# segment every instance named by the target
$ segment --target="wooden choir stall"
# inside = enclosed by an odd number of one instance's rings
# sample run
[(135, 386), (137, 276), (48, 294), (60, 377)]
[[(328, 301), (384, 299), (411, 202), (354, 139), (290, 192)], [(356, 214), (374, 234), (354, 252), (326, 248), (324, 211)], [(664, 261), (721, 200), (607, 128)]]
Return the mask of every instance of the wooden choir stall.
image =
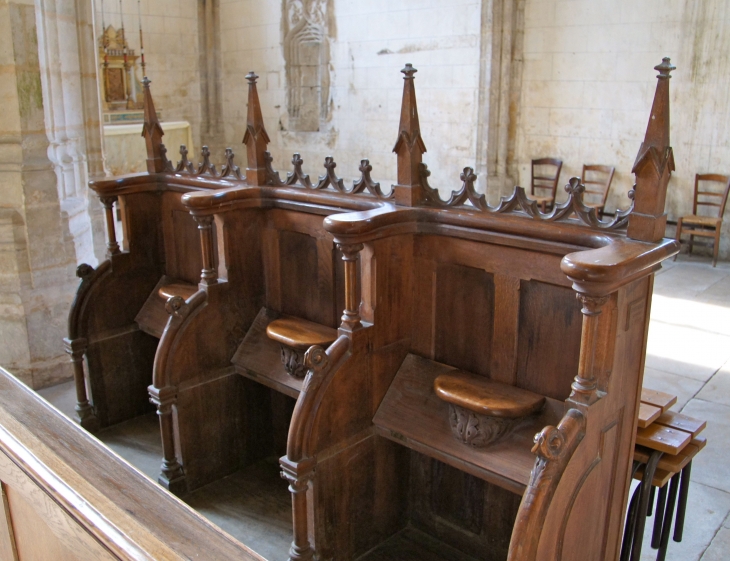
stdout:
[[(424, 547), (438, 559), (601, 561), (618, 557), (627, 499), (645, 355), (654, 271), (679, 249), (676, 241), (664, 239), (666, 188), (674, 164), (669, 139), (669, 59), (663, 59), (645, 138), (635, 162), (631, 208), (606, 221), (583, 202), (584, 186), (574, 177), (566, 187), (567, 199), (545, 214), (520, 186), (493, 207), (475, 189), (476, 174), (466, 167), (448, 201), (429, 185), (416, 102), (414, 67), (405, 66), (400, 123), (393, 151), (397, 154), (397, 183), (389, 193), (373, 180), (368, 160), (360, 162), (361, 178), (350, 186), (337, 176), (335, 160), (326, 157), (324, 176), (310, 180), (297, 153), (285, 178), (274, 170), (253, 73), (248, 74), (247, 169), (238, 169), (230, 149), (220, 170), (212, 164), (206, 147), (200, 165), (192, 165), (183, 146), (177, 166), (168, 160), (147, 80), (144, 84), (148, 173), (92, 182), (107, 212), (108, 259), (97, 268), (79, 266), (81, 283), (69, 317), (67, 348), (75, 364), (78, 422), (92, 432), (157, 408), (163, 452), (159, 483), (180, 495), (275, 454), (291, 494), (293, 538), (290, 560), (425, 559)], [(116, 241), (113, 212), (118, 205), (123, 222), (123, 248)]]

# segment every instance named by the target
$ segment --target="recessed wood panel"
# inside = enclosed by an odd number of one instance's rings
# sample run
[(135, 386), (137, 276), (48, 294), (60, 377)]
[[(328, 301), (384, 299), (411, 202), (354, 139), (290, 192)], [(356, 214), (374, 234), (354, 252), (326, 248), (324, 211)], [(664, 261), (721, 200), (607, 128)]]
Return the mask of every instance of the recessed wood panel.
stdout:
[(572, 289), (534, 281), (522, 281), (520, 291), (520, 315), (518, 345), (518, 362), (516, 383), (519, 387), (562, 401), (570, 395), (572, 379), (577, 375), (581, 340), (582, 317), (579, 304)]
[(318, 291), (318, 259), (316, 239), (305, 234), (289, 231), (280, 231), (279, 237), (280, 280), (281, 288), (281, 312), (314, 321), (317, 316)]
[(482, 270), (458, 265), (442, 264), (437, 270), (434, 313), (435, 345), (435, 360), (468, 371), (487, 376), (489, 372), (492, 341), (494, 301), (494, 284), (493, 275)]

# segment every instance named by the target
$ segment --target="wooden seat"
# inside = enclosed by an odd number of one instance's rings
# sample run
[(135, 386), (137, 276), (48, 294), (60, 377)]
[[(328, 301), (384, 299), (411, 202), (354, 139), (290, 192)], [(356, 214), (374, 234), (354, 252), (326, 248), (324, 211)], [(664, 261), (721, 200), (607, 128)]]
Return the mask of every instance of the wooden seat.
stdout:
[[(542, 212), (546, 212), (552, 209), (555, 201), (556, 193), (563, 162), (559, 159), (555, 158), (542, 158), (540, 159), (533, 159), (531, 163), (531, 184), (530, 191), (532, 199), (538, 202)], [(539, 189), (542, 194), (536, 193), (536, 189)]]
[(596, 208), (600, 217), (602, 218), (615, 170), (614, 166), (591, 164), (584, 164), (581, 176), (581, 182), (585, 187), (585, 196), (593, 199), (591, 200), (584, 200), (585, 206)]
[(197, 286), (193, 284), (181, 282), (172, 282), (174, 283), (165, 284), (159, 287), (157, 291), (159, 297), (166, 301), (170, 298), (175, 296), (179, 296), (186, 300), (198, 290)]
[(524, 417), (540, 410), (545, 402), (545, 397), (523, 389), (490, 380), (485, 377), (462, 371), (454, 371), (437, 377), (434, 383), (436, 394), (443, 400), (449, 403), (460, 406), (482, 415), (512, 419)]
[(437, 377), (434, 381), (434, 389), (438, 398), (450, 404), (449, 413), (452, 430), (455, 436), (466, 444), (478, 447), (483, 447), (496, 441), (503, 436), (521, 419), (539, 411), (545, 403), (545, 397), (510, 385), (492, 381), (485, 377), (462, 371), (452, 371)]
[(267, 337), (281, 344), (281, 359), (287, 372), (297, 378), (305, 377), (306, 369), (304, 362), (304, 354), (312, 345), (329, 346), (337, 337), (337, 330), (329, 327), (296, 317), (285, 317), (273, 321), (267, 326), (266, 331)]
[[(676, 240), (681, 243), (681, 235), (685, 233), (689, 234), (689, 253), (691, 255), (695, 236), (713, 238), (713, 267), (716, 266), (719, 249), (721, 229), (725, 210), (730, 190), (730, 176), (717, 174), (696, 174), (692, 214), (680, 217), (677, 224)], [(713, 216), (713, 209), (717, 209), (717, 214)], [(702, 191), (699, 182), (703, 182)], [(713, 183), (716, 190), (711, 189)], [(711, 215), (703, 214), (702, 211), (706, 212)]]
[(313, 345), (318, 345), (325, 346), (331, 344), (337, 337), (337, 330), (312, 322), (300, 318), (288, 317), (272, 321), (267, 327), (267, 335), (272, 339), (280, 343), (298, 350), (306, 350)]

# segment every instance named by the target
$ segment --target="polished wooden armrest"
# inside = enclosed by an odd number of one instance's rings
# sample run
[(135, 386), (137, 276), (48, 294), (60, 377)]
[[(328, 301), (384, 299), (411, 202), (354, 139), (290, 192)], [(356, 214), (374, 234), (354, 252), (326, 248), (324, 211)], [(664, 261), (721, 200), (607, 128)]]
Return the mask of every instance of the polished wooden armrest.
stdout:
[(448, 403), (459, 406), (481, 415), (512, 419), (525, 417), (539, 411), (544, 405), (545, 397), (523, 389), (490, 380), (485, 377), (462, 371), (455, 371), (438, 376), (434, 382), (434, 388), (438, 397)]

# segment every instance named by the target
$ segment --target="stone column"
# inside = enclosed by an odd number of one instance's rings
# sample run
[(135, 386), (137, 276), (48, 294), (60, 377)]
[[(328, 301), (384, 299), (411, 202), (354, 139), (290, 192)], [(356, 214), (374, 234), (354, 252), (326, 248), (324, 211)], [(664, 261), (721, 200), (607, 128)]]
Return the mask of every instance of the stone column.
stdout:
[(0, 84), (0, 196), (0, 344), (0, 363), (33, 387), (37, 388), (73, 376), (73, 366), (64, 352), (63, 340), (68, 312), (78, 281), (75, 277), (76, 255), (67, 220), (62, 219), (56, 174), (48, 157), (49, 147), (44, 120), (44, 106), (38, 50), (35, 7), (32, 2), (17, 0), (0, 0), (0, 68), (3, 74)]
[(515, 157), (516, 128), (519, 112), (522, 78), (522, 64), (525, 0), (482, 0), (480, 68), (480, 88), (477, 141), (477, 173), (480, 180), (480, 189), (486, 189), (493, 203), (501, 195), (511, 193), (517, 179), (517, 168)]
[(85, 262), (95, 266), (104, 254), (103, 212), (93, 193), (89, 196), (88, 183), (89, 177), (103, 177), (102, 141), (97, 82), (97, 67), (92, 2), (85, 0), (34, 0), (38, 43), (38, 51), (47, 137), (49, 142), (48, 156), (54, 167), (61, 210), (72, 234), (78, 263)]

